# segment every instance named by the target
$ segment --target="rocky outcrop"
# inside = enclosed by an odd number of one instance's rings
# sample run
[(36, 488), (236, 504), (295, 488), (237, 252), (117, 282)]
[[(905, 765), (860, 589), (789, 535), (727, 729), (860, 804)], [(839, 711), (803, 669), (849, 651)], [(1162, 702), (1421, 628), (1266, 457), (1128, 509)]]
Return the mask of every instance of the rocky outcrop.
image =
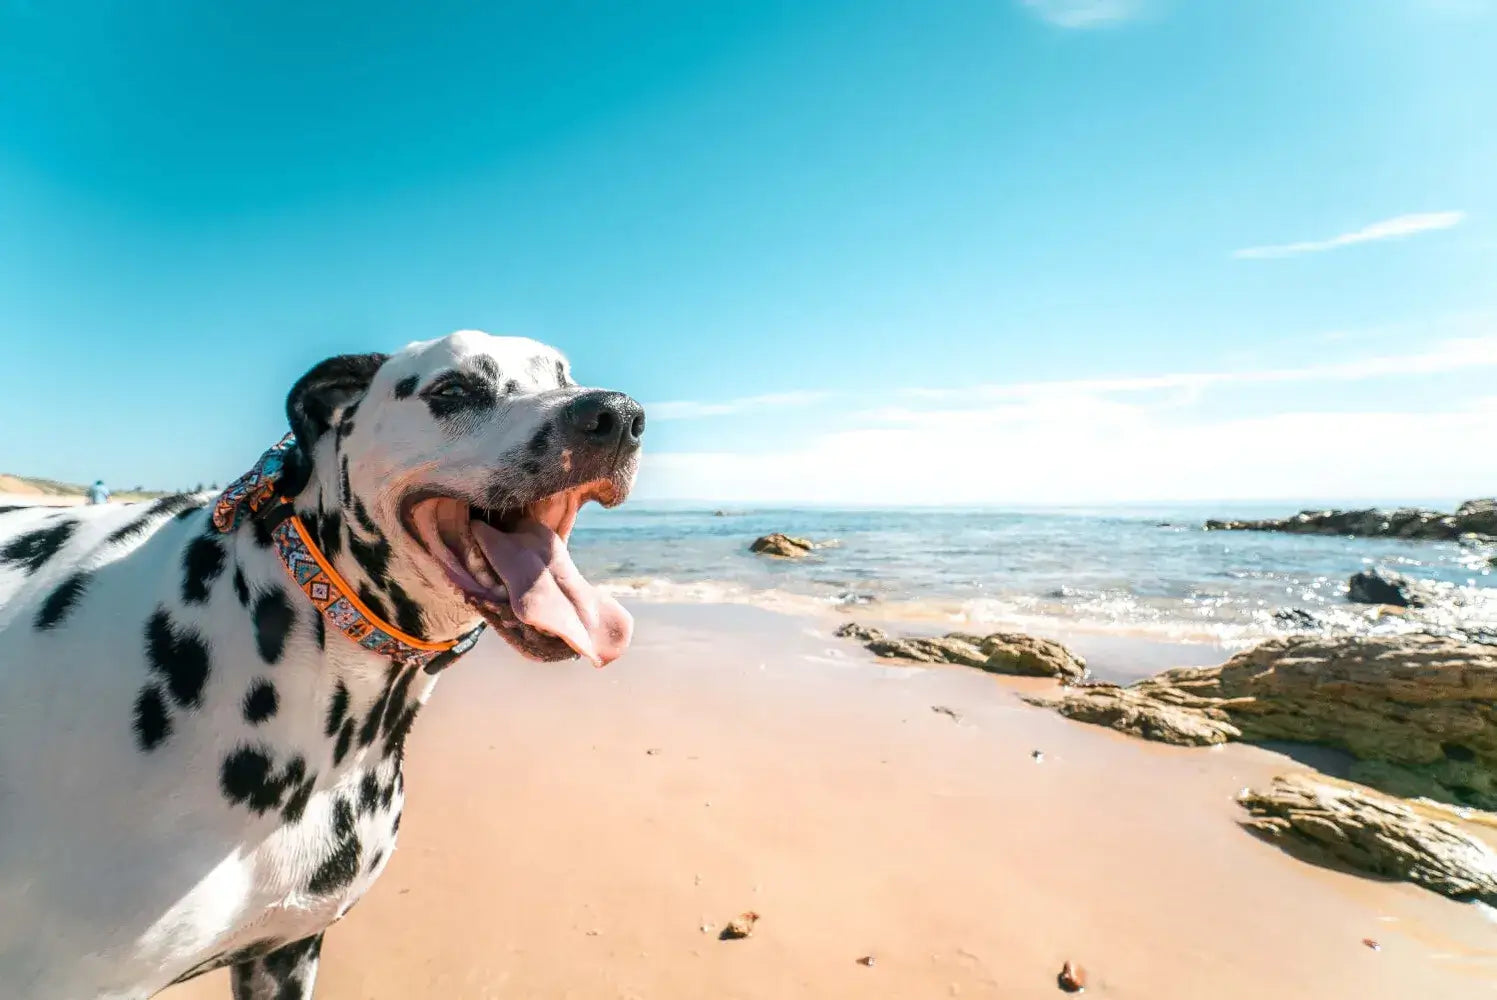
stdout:
[(1459, 506), (1455, 515), (1464, 532), (1486, 537), (1497, 538), (1497, 499), (1488, 498), (1466, 501)]
[(1437, 599), (1435, 589), (1401, 574), (1375, 569), (1355, 573), (1349, 580), (1347, 599), (1354, 603), (1408, 607), (1423, 607)]
[(886, 638), (886, 633), (878, 628), (861, 625), (855, 622), (847, 622), (836, 629), (834, 634), (841, 638), (851, 638), (865, 643)]
[(1242, 737), (1242, 732), (1231, 724), (1226, 714), (1196, 699), (1175, 700), (1171, 690), (1160, 687), (1125, 687), (1108, 683), (1098, 683), (1070, 689), (1061, 698), (1035, 697), (1028, 699), (1034, 704), (1052, 707), (1064, 715), (1077, 721), (1104, 726), (1139, 737), (1180, 746), (1199, 746), (1225, 743)]
[(1497, 539), (1497, 500), (1483, 499), (1464, 502), (1453, 515), (1420, 508), (1303, 511), (1289, 518), (1254, 520), (1208, 520), (1205, 525), (1206, 530), (1241, 530), (1399, 538), (1426, 540), (1455, 540), (1465, 536)]
[(1055, 641), (1013, 632), (996, 632), (982, 636), (965, 633), (953, 633), (940, 637), (891, 637), (880, 630), (849, 623), (837, 629), (837, 635), (861, 640), (867, 649), (881, 657), (928, 663), (948, 663), (975, 667), (989, 672), (1010, 675), (1052, 677), (1071, 683), (1083, 679), (1087, 671), (1085, 661)]
[(1382, 877), (1409, 881), (1456, 900), (1497, 903), (1497, 853), (1486, 843), (1421, 804), (1403, 802), (1348, 783), (1318, 775), (1296, 774), (1275, 778), (1267, 790), (1246, 792), (1238, 801), (1250, 815), (1243, 825), (1305, 860)]
[(1095, 685), (1070, 688), (1058, 698), (1030, 698), (1079, 721), (1095, 723), (1146, 738), (1185, 745), (1241, 741), (1289, 741), (1340, 747), (1362, 760), (1351, 776), (1402, 795), (1410, 793), (1497, 810), (1497, 647), (1424, 634), (1353, 637), (1296, 636), (1270, 640), (1216, 667), (1173, 669), (1126, 687)]
[(756, 539), (750, 546), (751, 552), (783, 558), (801, 558), (814, 550), (816, 544), (809, 540), (790, 536), (780, 533), (773, 533)]

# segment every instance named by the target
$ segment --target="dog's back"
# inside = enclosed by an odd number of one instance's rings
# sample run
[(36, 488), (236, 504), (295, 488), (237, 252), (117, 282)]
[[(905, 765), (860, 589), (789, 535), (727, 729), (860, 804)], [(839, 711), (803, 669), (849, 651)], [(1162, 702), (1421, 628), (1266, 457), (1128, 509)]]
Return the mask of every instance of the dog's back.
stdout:
[[(28, 987), (42, 997), (65, 985), (48, 978), (63, 975), (79, 983), (91, 982), (86, 966), (96, 959), (107, 965), (117, 935), (137, 925), (142, 909), (182, 887), (158, 884), (168, 873), (136, 850), (134, 821), (148, 816), (158, 836), (179, 819), (180, 770), (137, 751), (138, 702), (148, 675), (145, 627), (165, 590), (180, 581), (178, 562), (199, 502), (185, 499), (165, 503), (9, 511), (0, 515), (0, 899), (0, 983)], [(67, 956), (50, 953), (55, 946), (70, 950)]]

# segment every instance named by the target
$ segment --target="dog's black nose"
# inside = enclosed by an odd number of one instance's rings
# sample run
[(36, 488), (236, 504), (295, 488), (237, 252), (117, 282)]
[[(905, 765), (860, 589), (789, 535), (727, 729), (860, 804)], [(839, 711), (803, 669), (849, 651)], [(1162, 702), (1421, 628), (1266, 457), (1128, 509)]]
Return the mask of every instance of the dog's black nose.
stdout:
[(631, 448), (638, 446), (644, 429), (645, 415), (642, 406), (630, 397), (618, 392), (593, 390), (581, 394), (568, 403), (565, 409), (565, 420), (569, 428), (587, 444), (608, 449), (620, 446)]

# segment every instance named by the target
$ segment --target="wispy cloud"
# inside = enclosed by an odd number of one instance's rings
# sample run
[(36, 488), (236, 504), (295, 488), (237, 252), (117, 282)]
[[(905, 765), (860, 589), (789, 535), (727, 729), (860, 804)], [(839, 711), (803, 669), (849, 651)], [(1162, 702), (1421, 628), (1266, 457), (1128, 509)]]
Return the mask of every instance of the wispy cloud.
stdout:
[(753, 411), (794, 408), (812, 405), (828, 397), (829, 393), (820, 391), (793, 391), (738, 398), (716, 402), (688, 401), (668, 401), (648, 404), (645, 408), (650, 420), (679, 420), (734, 415)]
[(1497, 366), (1497, 334), (1448, 340), (1417, 352), (1373, 356), (1332, 363), (1290, 368), (1211, 372), (1184, 372), (1146, 376), (977, 385), (972, 387), (932, 389), (912, 388), (901, 391), (907, 397), (936, 400), (962, 398), (987, 400), (1185, 390), (1196, 391), (1222, 385), (1330, 381), (1355, 381), (1374, 378), (1436, 374)]
[(747, 502), (912, 503), (1094, 503), (1140, 501), (1485, 495), (1492, 487), (1490, 472), (1471, 461), (1471, 443), (1497, 437), (1497, 402), (1488, 398), (1434, 413), (1396, 408), (1334, 412), (1293, 412), (1261, 417), (1167, 419), (1168, 415), (1124, 407), (1028, 410), (1018, 407), (1004, 418), (975, 423), (966, 412), (929, 426), (872, 428), (823, 435), (778, 451), (748, 454), (720, 452), (646, 454), (640, 496)]
[(1142, 6), (1141, 0), (1020, 0), (1023, 6), (1046, 21), (1063, 28), (1079, 29), (1096, 28), (1126, 20), (1138, 14)]
[[(1403, 405), (1375, 379), (1407, 379), (1497, 368), (1497, 334), (1482, 332), (1409, 351), (1372, 354), (1331, 363), (1249, 371), (1185, 372), (1129, 377), (1023, 382), (937, 390), (906, 390), (881, 408), (841, 413), (845, 418), (785, 438), (777, 449), (647, 454), (640, 495), (723, 501), (821, 501), (835, 503), (1111, 502), (1116, 501), (1485, 494), (1492, 487), (1491, 470), (1470, 461), (1471, 442), (1497, 438), (1497, 396), (1465, 394), (1436, 410)], [(1269, 414), (1237, 397), (1211, 406), (1190, 405), (1210, 389), (1264, 383), (1303, 383), (1306, 406)], [(1313, 386), (1332, 382), (1349, 383), (1332, 397)], [(793, 394), (793, 398), (834, 398), (820, 394)], [(1344, 401), (1341, 407), (1323, 405), (1330, 397)]]
[(1373, 223), (1354, 231), (1337, 235), (1328, 239), (1244, 248), (1234, 251), (1233, 257), (1240, 259), (1272, 259), (1331, 250), (1362, 243), (1402, 238), (1426, 232), (1447, 229), (1458, 225), (1466, 218), (1463, 211), (1443, 211), (1407, 214)]

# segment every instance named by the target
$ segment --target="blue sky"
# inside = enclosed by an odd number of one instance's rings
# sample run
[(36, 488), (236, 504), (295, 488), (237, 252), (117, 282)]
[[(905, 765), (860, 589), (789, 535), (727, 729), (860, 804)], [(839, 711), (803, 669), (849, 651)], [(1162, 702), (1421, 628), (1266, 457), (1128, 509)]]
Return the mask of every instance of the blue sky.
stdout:
[(563, 347), (581, 379), (630, 391), (652, 411), (640, 497), (847, 502), (1014, 502), (1458, 495), (1497, 491), (1497, 183), (1497, 2), (1482, 0), (960, 0), (930, 4), (878, 0), (491, 4), (83, 2), (0, 1), (0, 343), (5, 355), (0, 471), (175, 487), (231, 478), (281, 433), (283, 393), (301, 372), (329, 353), (391, 348), (463, 327), (532, 335)]

